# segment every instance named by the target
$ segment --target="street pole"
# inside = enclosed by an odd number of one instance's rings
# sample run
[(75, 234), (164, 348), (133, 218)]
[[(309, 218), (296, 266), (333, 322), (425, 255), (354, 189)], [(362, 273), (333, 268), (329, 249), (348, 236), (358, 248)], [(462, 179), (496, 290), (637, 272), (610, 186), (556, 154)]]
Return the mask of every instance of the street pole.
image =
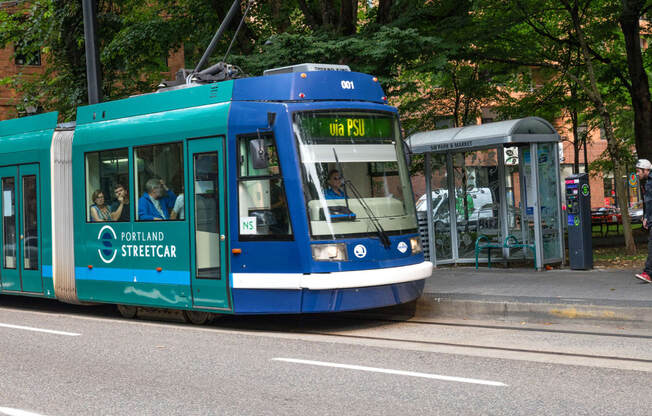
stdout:
[(96, 16), (97, 12), (96, 4), (96, 0), (82, 0), (84, 24), (86, 67), (87, 76), (88, 94), (89, 104), (95, 104), (102, 101), (101, 77), (99, 61), (99, 55), (97, 46), (96, 35), (97, 20)]

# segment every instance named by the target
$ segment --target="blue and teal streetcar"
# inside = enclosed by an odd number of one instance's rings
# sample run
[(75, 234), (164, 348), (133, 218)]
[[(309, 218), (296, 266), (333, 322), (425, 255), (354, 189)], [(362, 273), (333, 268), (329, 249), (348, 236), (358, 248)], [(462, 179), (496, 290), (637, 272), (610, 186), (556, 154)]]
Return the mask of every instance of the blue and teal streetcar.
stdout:
[(132, 315), (136, 307), (177, 308), (199, 318), (207, 313), (254, 314), (336, 312), (394, 305), (417, 299), (433, 266), (424, 260), (417, 227), (415, 208), (396, 108), (389, 106), (377, 78), (341, 67), (308, 64), (268, 71), (262, 76), (204, 84), (190, 83), (153, 93), (79, 108), (76, 123), (56, 125), (56, 112), (0, 122), (0, 166), (2, 223), (0, 284), (1, 293), (49, 297), (72, 303), (116, 303), (124, 315)]

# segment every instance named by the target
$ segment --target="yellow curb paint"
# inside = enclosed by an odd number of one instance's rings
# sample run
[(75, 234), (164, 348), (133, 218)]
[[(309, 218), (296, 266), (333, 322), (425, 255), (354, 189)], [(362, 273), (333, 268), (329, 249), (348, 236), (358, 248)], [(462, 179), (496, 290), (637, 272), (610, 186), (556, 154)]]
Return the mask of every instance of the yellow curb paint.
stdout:
[(584, 318), (616, 319), (620, 317), (613, 311), (603, 311), (599, 312), (585, 311), (579, 311), (575, 308), (567, 308), (565, 309), (552, 309), (548, 312), (552, 315), (559, 317), (571, 319)]

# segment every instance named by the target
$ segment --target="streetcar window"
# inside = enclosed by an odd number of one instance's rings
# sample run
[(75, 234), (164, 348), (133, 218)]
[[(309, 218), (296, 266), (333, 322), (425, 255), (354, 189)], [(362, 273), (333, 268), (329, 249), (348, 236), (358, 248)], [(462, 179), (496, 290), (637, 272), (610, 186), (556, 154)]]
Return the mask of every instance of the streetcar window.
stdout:
[(389, 234), (402, 234), (416, 232), (417, 224), (410, 181), (409, 170), (405, 162), (403, 145), (396, 114), (341, 110), (297, 113), (294, 118), (294, 131), (297, 137), (301, 162), (304, 192), (312, 239), (332, 239), (375, 235), (379, 225)]
[(130, 217), (129, 208), (130, 199), (128, 186), (129, 182), (128, 151), (127, 148), (87, 153), (85, 158), (86, 166), (86, 193), (87, 221), (92, 222), (119, 221), (129, 221)]
[(137, 221), (166, 220), (185, 220), (184, 191), (184, 171), (182, 143), (168, 143), (164, 144), (139, 147), (134, 150), (135, 163), (136, 203)]
[(268, 134), (239, 138), (239, 178), (238, 182), (239, 198), (239, 208), (240, 240), (292, 240), (292, 231), (284, 183), (282, 178), (276, 145), (273, 136)]

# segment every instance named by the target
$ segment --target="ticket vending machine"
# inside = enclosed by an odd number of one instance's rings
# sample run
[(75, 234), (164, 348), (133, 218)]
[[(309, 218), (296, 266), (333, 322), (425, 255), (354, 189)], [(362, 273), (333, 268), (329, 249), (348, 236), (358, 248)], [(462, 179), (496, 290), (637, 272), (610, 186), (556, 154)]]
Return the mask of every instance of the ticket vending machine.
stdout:
[(576, 270), (581, 270), (592, 269), (593, 265), (591, 212), (590, 206), (591, 200), (588, 179), (588, 174), (584, 173), (568, 176), (565, 181), (567, 212), (568, 245), (569, 251), (570, 268)]

